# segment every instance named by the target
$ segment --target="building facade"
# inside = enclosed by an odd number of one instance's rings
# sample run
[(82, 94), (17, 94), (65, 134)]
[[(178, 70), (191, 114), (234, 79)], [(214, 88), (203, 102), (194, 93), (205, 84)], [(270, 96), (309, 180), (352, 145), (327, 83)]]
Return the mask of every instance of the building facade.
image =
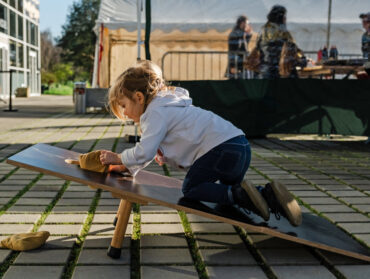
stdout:
[(9, 96), (10, 88), (10, 73), (1, 73), (1, 71), (7, 71), (12, 70), (12, 93), (19, 87), (29, 87), (31, 95), (39, 95), (41, 91), (40, 87), (41, 81), (40, 68), (40, 37), (39, 22), (40, 14), (39, 10), (40, 0), (0, 0), (0, 98), (4, 99)]

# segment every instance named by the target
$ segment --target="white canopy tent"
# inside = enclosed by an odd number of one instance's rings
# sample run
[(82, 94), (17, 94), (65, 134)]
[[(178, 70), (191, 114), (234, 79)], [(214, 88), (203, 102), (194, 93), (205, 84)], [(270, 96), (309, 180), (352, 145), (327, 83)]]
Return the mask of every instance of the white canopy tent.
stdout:
[[(258, 1), (252, 0), (151, 0), (151, 46), (152, 60), (159, 64), (162, 56), (167, 50), (190, 50), (194, 51), (211, 50), (227, 50), (227, 36), (239, 15), (243, 14), (247, 15), (255, 32), (259, 31), (261, 26), (266, 22), (266, 16), (273, 5), (278, 4), (287, 7), (287, 26), (300, 47), (305, 51), (316, 51), (326, 45), (327, 41), (328, 16), (329, 0), (262, 0)], [(112, 80), (128, 66), (133, 64), (137, 57), (137, 37), (138, 15), (142, 14), (141, 26), (145, 28), (145, 0), (102, 0), (95, 31), (99, 34), (95, 57), (94, 84), (103, 87), (108, 87)], [(333, 0), (331, 7), (330, 45), (335, 45), (340, 53), (361, 54), (361, 36), (364, 31), (358, 14), (370, 11), (370, 0)], [(138, 14), (137, 3), (141, 3), (142, 6)], [(143, 35), (146, 30), (141, 30)], [(142, 35), (141, 41), (145, 40)]]

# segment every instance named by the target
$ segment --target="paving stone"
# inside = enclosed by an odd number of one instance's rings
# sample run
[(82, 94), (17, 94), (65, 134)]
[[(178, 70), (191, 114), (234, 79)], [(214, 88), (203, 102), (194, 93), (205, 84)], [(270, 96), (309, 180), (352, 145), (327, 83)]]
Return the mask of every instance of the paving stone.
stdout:
[(311, 205), (318, 205), (335, 204), (340, 204), (340, 202), (333, 198), (327, 197), (312, 197), (310, 198), (305, 197), (301, 198), (303, 202), (304, 202)]
[(248, 278), (253, 279), (266, 279), (268, 278), (264, 273), (260, 267), (256, 266), (209, 266), (207, 267), (208, 273), (210, 278), (225, 279), (244, 279)]
[(342, 204), (338, 205), (313, 205), (311, 206), (317, 210), (317, 211), (325, 213), (340, 212), (344, 212), (342, 213), (349, 212), (355, 212), (354, 210), (349, 207)]
[(55, 185), (51, 186), (41, 185), (36, 185), (32, 186), (31, 190), (34, 191), (48, 191), (48, 192), (52, 191), (57, 192), (61, 190), (62, 189), (62, 185)]
[(327, 194), (324, 193), (319, 191), (320, 190), (312, 191), (300, 191), (294, 190), (296, 191), (290, 191), (295, 195), (301, 197), (327, 197)]
[(1, 189), (1, 185), (0, 188), (0, 195), (2, 198), (0, 200), (2, 199), (6, 200), (3, 198), (12, 198), (19, 192), (17, 191), (2, 191)]
[[(11, 199), (11, 197), (6, 197), (8, 198), (0, 198), (0, 205), (3, 205), (8, 203)], [(1, 195), (1, 191), (0, 193)]]
[(57, 193), (53, 191), (48, 192), (44, 191), (28, 191), (21, 197), (24, 198), (51, 198), (50, 201), (57, 195)]
[(202, 235), (196, 235), (196, 240), (200, 248), (205, 247), (213, 247), (233, 249), (245, 249), (246, 247), (242, 240), (237, 234), (229, 235), (206, 235), (200, 234)]
[(15, 264), (37, 264), (41, 265), (46, 264), (65, 264), (67, 261), (71, 250), (67, 249), (37, 249), (35, 250), (28, 251), (24, 252), (21, 252), (15, 261)]
[(75, 243), (76, 243), (77, 239), (75, 236), (49, 236), (49, 237), (46, 242), (40, 249), (68, 249), (72, 248)]
[(120, 199), (100, 199), (99, 201), (99, 205), (113, 205), (118, 207), (120, 203)]
[(9, 270), (5, 273), (4, 279), (17, 279), (21, 278), (34, 279), (41, 279), (60, 278), (63, 272), (64, 267), (62, 266), (16, 266), (12, 265), (14, 266), (10, 266)]
[(80, 224), (43, 224), (39, 229), (39, 231), (49, 231), (51, 235), (79, 235), (82, 228), (82, 225)]
[(154, 212), (162, 213), (166, 212), (167, 213), (177, 213), (177, 210), (169, 208), (164, 206), (152, 205), (145, 205), (140, 207), (140, 212), (145, 213), (149, 212), (156, 213)]
[(46, 219), (45, 222), (46, 224), (51, 223), (84, 223), (85, 220), (87, 216), (86, 214), (49, 214)]
[(0, 224), (0, 234), (10, 234), (30, 232), (33, 228), (33, 225), (31, 224)]
[(368, 234), (354, 234), (355, 237), (363, 241), (369, 246), (370, 246), (370, 233), (366, 233)]
[(370, 222), (368, 223), (339, 223), (338, 225), (340, 226), (351, 233), (355, 234), (356, 233), (370, 233)]
[(211, 233), (209, 232), (216, 233), (235, 233), (235, 230), (233, 226), (228, 224), (222, 223), (191, 223), (191, 227), (193, 232), (196, 233)]
[(92, 198), (90, 199), (94, 198), (95, 194), (95, 192), (91, 191), (83, 191), (79, 192), (73, 191), (68, 191), (68, 188), (67, 191), (64, 192), (63, 197), (64, 198)]
[[(109, 213), (105, 214), (95, 214), (93, 220), (93, 224), (99, 223), (104, 224), (112, 224), (116, 216), (116, 214), (112, 214)], [(132, 223), (133, 221), (133, 214), (131, 214), (129, 218), (129, 223)]]
[(370, 204), (370, 197), (342, 197), (341, 199), (350, 204), (352, 204), (356, 206), (357, 205), (364, 204), (366, 205)]
[(270, 265), (318, 265), (319, 263), (317, 259), (304, 248), (290, 248), (280, 249), (268, 248), (260, 249), (260, 251), (265, 258), (267, 263)]
[(177, 248), (175, 249), (163, 248), (153, 249), (147, 248), (149, 249), (141, 249), (141, 264), (193, 264), (192, 258), (188, 249)]
[[(4, 262), (4, 261), (8, 256), (11, 252), (12, 251), (5, 249), (1, 249), (0, 247), (0, 264)], [(3, 238), (0, 238), (0, 242), (2, 239)]]
[(80, 184), (76, 185), (71, 184), (68, 188), (65, 193), (70, 192), (85, 192), (83, 191), (94, 193), (95, 196), (96, 190), (94, 189), (89, 188), (87, 185)]
[(218, 223), (220, 222), (209, 218), (208, 218), (193, 214), (186, 214), (188, 221), (190, 222), (203, 223), (201, 222), (209, 223), (211, 222)]
[(370, 213), (370, 205), (368, 204), (366, 205), (355, 205), (355, 207), (363, 212)]
[(141, 269), (141, 278), (144, 279), (150, 279), (165, 278), (178, 279), (199, 278), (197, 271), (196, 271), (194, 266), (181, 266), (177, 265), (173, 266), (159, 265), (161, 266), (142, 266)]
[(141, 233), (144, 234), (163, 234), (168, 233), (166, 234), (177, 233), (182, 233), (184, 232), (182, 224), (176, 224), (141, 224)]
[[(295, 278), (306, 279), (313, 279), (311, 278), (320, 279), (332, 279), (336, 278), (330, 271), (323, 266), (305, 266), (301, 265), (299, 266), (273, 266), (271, 267), (272, 269), (276, 274), (278, 278), (287, 279)], [(352, 278), (354, 277), (350, 277), (348, 278)]]
[(98, 205), (96, 209), (95, 213), (110, 213), (115, 214), (117, 212), (118, 208), (118, 206), (101, 205)]
[[(112, 240), (112, 236), (100, 235), (88, 235), (85, 240), (83, 246), (85, 248), (108, 248), (110, 245)], [(131, 238), (127, 236), (125, 236), (125, 237), (122, 244), (122, 248), (129, 248), (131, 243)]]
[(333, 265), (367, 265), (370, 263), (363, 261), (350, 257), (349, 257), (335, 253), (332, 253), (327, 251), (321, 250), (317, 250), (319, 254), (321, 254)]
[(335, 222), (369, 222), (370, 220), (370, 219), (362, 214), (358, 213), (325, 213), (325, 216), (329, 218), (331, 220)]
[(181, 223), (181, 220), (178, 214), (141, 214), (141, 223)]
[(113, 278), (130, 278), (130, 267), (128, 266), (107, 266), (97, 265), (95, 266), (77, 266), (74, 271), (72, 278), (73, 279), (84, 279), (88, 278), (90, 279)]
[(260, 249), (263, 248), (302, 248), (302, 245), (298, 243), (270, 236), (271, 235), (257, 234), (248, 234), (255, 246)]
[(130, 264), (130, 251), (127, 249), (121, 249), (121, 257), (118, 259), (114, 259), (108, 256), (107, 255), (107, 249), (83, 249), (79, 257), (77, 265), (81, 265), (88, 264), (90, 265), (95, 264), (103, 265), (107, 264), (112, 265), (125, 265)]
[(22, 205), (12, 205), (7, 211), (7, 213), (43, 213), (45, 210), (47, 206), (45, 205), (40, 206), (36, 205), (28, 205), (30, 206)]
[(247, 249), (199, 249), (204, 262), (208, 265), (257, 265), (257, 264), (253, 257)]
[(143, 247), (182, 247), (187, 248), (188, 246), (187, 242), (185, 238), (184, 234), (170, 234), (168, 235), (142, 235), (140, 241), (140, 246)]
[(62, 206), (57, 204), (52, 210), (52, 213), (87, 213), (90, 207), (89, 205), (85, 205), (79, 206), (80, 205), (71, 206)]
[(81, 199), (67, 198), (63, 198), (58, 201), (57, 205), (62, 206), (76, 206), (74, 205), (84, 206), (82, 205), (90, 206), (92, 202), (92, 199)]
[(370, 266), (369, 264), (367, 265), (345, 265), (341, 266), (339, 265), (335, 266), (346, 278), (357, 279), (367, 279), (369, 278), (370, 270)]
[[(88, 234), (91, 235), (113, 235), (115, 227), (111, 224), (92, 224), (91, 226)], [(132, 234), (132, 228), (133, 228), (132, 224), (128, 224), (126, 230), (126, 235), (129, 234), (129, 235)]]
[(327, 191), (331, 194), (337, 197), (365, 197), (367, 196), (363, 193), (355, 190), (352, 190), (348, 191)]
[(0, 216), (0, 223), (35, 223), (41, 216), (41, 214), (4, 214)]

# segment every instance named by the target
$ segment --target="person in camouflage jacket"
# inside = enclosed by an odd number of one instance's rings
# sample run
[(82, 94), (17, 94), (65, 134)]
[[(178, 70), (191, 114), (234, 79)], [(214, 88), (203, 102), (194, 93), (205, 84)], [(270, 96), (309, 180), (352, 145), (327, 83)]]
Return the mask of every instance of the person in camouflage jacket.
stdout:
[(264, 25), (263, 25), (257, 39), (257, 47), (260, 52), (260, 73), (262, 78), (269, 79), (279, 78), (281, 76), (279, 70), (279, 64), (281, 60), (282, 51), (285, 43), (286, 53), (291, 56), (285, 61), (288, 61), (289, 67), (284, 67), (292, 70), (285, 76), (292, 77), (297, 77), (298, 75), (295, 67), (298, 66), (304, 67), (307, 63), (301, 50), (297, 46), (291, 34), (286, 28), (286, 11), (285, 7), (278, 5), (274, 5), (267, 16), (268, 22)]

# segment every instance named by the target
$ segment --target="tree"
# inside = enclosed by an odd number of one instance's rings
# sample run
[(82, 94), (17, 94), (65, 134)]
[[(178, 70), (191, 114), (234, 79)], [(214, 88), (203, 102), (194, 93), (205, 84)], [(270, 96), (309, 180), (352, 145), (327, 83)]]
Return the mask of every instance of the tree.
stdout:
[(71, 79), (74, 73), (71, 63), (59, 63), (53, 66), (53, 72), (56, 78), (58, 83), (64, 84), (68, 83), (66, 82)]
[(57, 80), (56, 76), (53, 73), (44, 71), (42, 69), (41, 74), (41, 81), (43, 85), (46, 84), (49, 86), (53, 83), (55, 83)]
[(96, 36), (93, 30), (98, 15), (100, 0), (81, 0), (77, 2), (74, 2), (67, 17), (67, 23), (62, 26), (62, 34), (58, 41), (57, 45), (63, 49), (61, 56), (64, 63), (72, 62), (77, 76), (82, 74), (78, 72), (81, 68), (83, 72), (88, 72), (91, 80), (93, 70)]
[(58, 47), (53, 44), (52, 39), (52, 35), (49, 29), (45, 31), (41, 32), (40, 36), (41, 38), (41, 69), (46, 72), (50, 72), (52, 69), (53, 65), (54, 65), (60, 62), (60, 60), (61, 48)]

